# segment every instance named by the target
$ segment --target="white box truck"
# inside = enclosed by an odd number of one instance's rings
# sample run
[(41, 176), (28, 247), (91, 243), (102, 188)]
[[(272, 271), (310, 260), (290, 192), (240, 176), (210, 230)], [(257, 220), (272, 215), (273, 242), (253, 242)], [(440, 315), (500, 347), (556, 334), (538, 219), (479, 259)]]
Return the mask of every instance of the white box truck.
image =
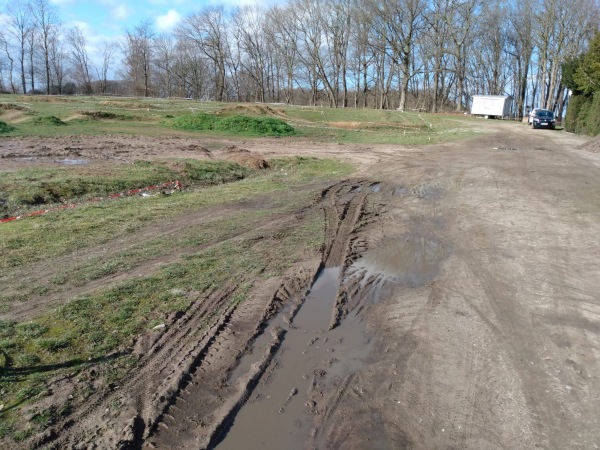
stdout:
[(472, 104), (471, 113), (473, 115), (483, 116), (486, 118), (502, 118), (510, 116), (510, 111), (513, 99), (511, 96), (481, 95), (474, 95)]

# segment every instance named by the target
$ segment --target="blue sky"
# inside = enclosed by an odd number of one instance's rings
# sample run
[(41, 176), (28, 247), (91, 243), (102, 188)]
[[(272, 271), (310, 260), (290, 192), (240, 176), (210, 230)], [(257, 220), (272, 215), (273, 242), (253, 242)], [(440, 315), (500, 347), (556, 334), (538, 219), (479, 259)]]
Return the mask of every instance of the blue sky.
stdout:
[[(121, 41), (126, 28), (130, 29), (148, 19), (153, 24), (155, 33), (171, 32), (185, 16), (202, 8), (210, 5), (239, 6), (253, 4), (271, 4), (286, 0), (114, 0), (49, 0), (58, 10), (64, 31), (74, 26), (81, 28), (86, 38), (88, 53), (92, 62), (100, 62), (102, 50), (107, 42)], [(4, 19), (3, 14), (10, 0), (0, 0), (0, 28)], [(120, 58), (118, 54), (114, 56), (117, 63)]]
[(185, 15), (200, 8), (204, 5), (209, 4), (210, 0), (203, 2), (188, 0), (131, 0), (124, 2), (120, 0), (89, 0), (85, 1), (71, 0), (50, 0), (59, 9), (61, 17), (66, 27), (77, 25), (84, 29), (91, 37), (95, 38), (99, 37), (110, 38), (118, 37), (126, 27), (130, 28), (148, 19), (154, 24), (156, 32), (167, 32), (172, 30)]

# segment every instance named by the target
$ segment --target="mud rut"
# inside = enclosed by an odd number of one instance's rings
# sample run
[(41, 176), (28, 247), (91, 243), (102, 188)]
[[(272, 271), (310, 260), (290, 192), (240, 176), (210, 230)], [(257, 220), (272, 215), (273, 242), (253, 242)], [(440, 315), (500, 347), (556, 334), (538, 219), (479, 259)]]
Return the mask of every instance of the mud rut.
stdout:
[(360, 314), (364, 306), (376, 302), (387, 276), (359, 259), (369, 246), (362, 236), (370, 225), (377, 222), (383, 196), (404, 195), (404, 190), (369, 181), (345, 181), (324, 190), (316, 207), (323, 208), (325, 236), (321, 261), (298, 264), (284, 279), (271, 280), (242, 305), (230, 304), (237, 287), (248, 280), (236, 280), (228, 287), (216, 291), (198, 298), (187, 312), (172, 315), (167, 322), (167, 331), (148, 334), (138, 340), (134, 352), (141, 355), (136, 373), (110, 393), (96, 394), (79, 410), (77, 419), (58, 424), (38, 440), (37, 445), (49, 444), (60, 448), (173, 448), (174, 442), (178, 448), (315, 448), (325, 441), (331, 417), (355, 375), (364, 365), (372, 348), (370, 333)]

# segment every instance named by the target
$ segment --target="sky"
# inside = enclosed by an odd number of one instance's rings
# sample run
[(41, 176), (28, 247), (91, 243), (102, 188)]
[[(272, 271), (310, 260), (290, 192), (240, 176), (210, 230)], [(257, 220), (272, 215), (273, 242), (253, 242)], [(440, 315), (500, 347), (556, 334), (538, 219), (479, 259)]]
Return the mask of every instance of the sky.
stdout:
[[(266, 5), (278, 3), (284, 0), (48, 0), (57, 8), (63, 31), (78, 25), (86, 39), (88, 54), (92, 62), (98, 63), (101, 59), (102, 50), (106, 43), (120, 41), (124, 34), (124, 29), (131, 29), (147, 20), (152, 23), (156, 34), (172, 32), (178, 23), (190, 13), (198, 11), (206, 6), (221, 6)], [(7, 4), (14, 0), (0, 0), (0, 27), (3, 26), (4, 14)]]

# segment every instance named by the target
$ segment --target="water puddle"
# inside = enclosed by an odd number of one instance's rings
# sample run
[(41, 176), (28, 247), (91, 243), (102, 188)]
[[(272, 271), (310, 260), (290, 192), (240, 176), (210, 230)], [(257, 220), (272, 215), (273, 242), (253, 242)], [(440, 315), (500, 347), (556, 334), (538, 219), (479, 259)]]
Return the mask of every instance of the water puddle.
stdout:
[(396, 187), (393, 193), (394, 196), (405, 196), (410, 192), (404, 187)]
[[(265, 374), (266, 382), (258, 386), (251, 398), (236, 416), (233, 424), (216, 449), (261, 449), (268, 448), (303, 449), (313, 423), (307, 404), (307, 397), (315, 372), (323, 374), (325, 380), (346, 375), (362, 368), (372, 346), (364, 332), (364, 325), (358, 315), (350, 314), (336, 329), (328, 330), (332, 317), (332, 313), (341, 280), (341, 268), (325, 268), (321, 272), (290, 326), (286, 325), (281, 312), (271, 325), (278, 325), (286, 330), (285, 338), (275, 360), (275, 369)], [(254, 343), (254, 355), (261, 355), (268, 341), (270, 333), (265, 332)], [(251, 364), (251, 355), (241, 359), (239, 368), (232, 375), (232, 382)]]
[(427, 199), (439, 199), (442, 193), (442, 189), (438, 187), (434, 186), (426, 185), (420, 185), (413, 188), (412, 191), (418, 198)]
[(436, 239), (416, 234), (407, 234), (397, 237), (384, 239), (378, 246), (368, 251), (348, 269), (349, 276), (361, 278), (363, 287), (370, 281), (375, 298), (378, 298), (377, 291), (386, 280), (411, 287), (418, 287), (426, 285), (438, 275), (441, 262), (448, 256), (448, 248)]
[(381, 189), (382, 185), (381, 183), (376, 183), (371, 186), (371, 191), (374, 193), (379, 193)]
[(58, 163), (68, 165), (84, 165), (89, 163), (89, 160), (85, 159), (60, 159), (62, 160), (57, 160)]

